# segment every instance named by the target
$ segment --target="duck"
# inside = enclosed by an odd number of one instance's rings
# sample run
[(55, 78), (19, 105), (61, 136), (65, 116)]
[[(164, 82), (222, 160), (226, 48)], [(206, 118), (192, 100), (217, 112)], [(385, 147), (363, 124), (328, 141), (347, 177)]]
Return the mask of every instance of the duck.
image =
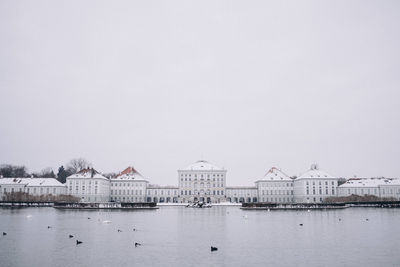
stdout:
[(73, 235), (69, 235), (69, 238), (73, 238), (74, 236)]
[(141, 244), (136, 242), (135, 243), (135, 247), (140, 246), (141, 246)]
[(77, 240), (76, 241), (76, 245), (78, 245), (84, 242)]
[(216, 251), (219, 249), (216, 247), (211, 246), (211, 252)]

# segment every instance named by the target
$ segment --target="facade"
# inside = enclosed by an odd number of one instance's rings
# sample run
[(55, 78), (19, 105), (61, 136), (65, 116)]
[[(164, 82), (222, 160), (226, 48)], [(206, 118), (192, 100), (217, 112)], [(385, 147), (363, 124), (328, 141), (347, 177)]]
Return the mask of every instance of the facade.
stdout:
[(58, 195), (62, 195), (66, 194), (66, 186), (53, 178), (0, 178), (0, 200), (2, 200), (6, 193), (22, 192), (27, 193), (34, 196), (49, 195), (57, 196)]
[(92, 203), (101, 202), (110, 202), (110, 180), (102, 175), (93, 168), (88, 168), (82, 170), (77, 173), (67, 177), (66, 179), (66, 183), (68, 187), (68, 194), (81, 198), (81, 202), (94, 202)]
[(345, 183), (339, 186), (337, 190), (339, 197), (344, 197), (352, 195), (361, 195), (359, 196), (371, 195), (379, 197), (390, 197), (395, 199), (400, 200), (400, 179), (388, 178), (380, 177), (382, 178), (354, 178), (350, 179)]
[(320, 170), (316, 164), (313, 164), (310, 169), (310, 170), (303, 174), (299, 177), (294, 180), (293, 186), (294, 202), (297, 203), (321, 203), (325, 198), (330, 197), (335, 197), (337, 193), (336, 192), (338, 185), (338, 178), (332, 176)]
[(258, 192), (257, 187), (253, 187), (249, 186), (250, 187), (240, 186), (233, 186), (231, 187), (226, 187), (226, 195), (227, 199), (225, 199), (229, 202), (236, 203), (243, 203), (258, 202)]
[(262, 179), (256, 181), (254, 186), (226, 186), (226, 170), (216, 166), (204, 160), (200, 160), (178, 171), (178, 186), (166, 186), (152, 185), (137, 171), (132, 167), (128, 167), (113, 178), (109, 179), (102, 175), (93, 168), (84, 169), (66, 178), (66, 184), (62, 184), (53, 178), (0, 178), (0, 200), (3, 200), (7, 193), (20, 192), (28, 193), (33, 196), (60, 195), (68, 194), (80, 198), (81, 202), (145, 202), (168, 203), (185, 203), (199, 201), (211, 203), (231, 202), (236, 203), (243, 203), (258, 202), (283, 204), (288, 203), (320, 203), (329, 197), (357, 195), (373, 195), (379, 197), (389, 197), (400, 201), (400, 179), (388, 178), (353, 178), (338, 187), (338, 178), (321, 171), (315, 163), (307, 172), (295, 179), (290, 177), (278, 168), (273, 167), (266, 173)]
[(257, 189), (258, 197), (258, 201), (261, 202), (284, 203), (294, 203), (294, 180), (277, 168), (273, 167), (268, 171), (262, 179), (255, 182)]
[(128, 167), (117, 175), (116, 177), (109, 179), (111, 180), (110, 199), (111, 201), (120, 202), (146, 202), (146, 192), (148, 181), (145, 180), (142, 175), (138, 172), (132, 167)]
[(147, 202), (166, 203), (178, 203), (179, 189), (177, 186), (165, 186), (153, 185), (149, 185), (147, 189), (147, 196), (146, 200)]
[[(317, 165), (312, 165), (311, 169), (296, 179), (291, 178), (279, 169), (274, 167), (267, 172), (262, 179), (255, 182), (255, 186), (246, 186), (226, 187), (226, 170), (204, 160), (200, 160), (178, 171), (178, 186), (166, 186), (152, 185), (138, 172), (132, 167), (128, 167), (113, 178), (108, 179), (93, 169), (86, 169), (67, 177), (68, 193), (80, 198), (82, 202), (106, 202), (110, 201), (121, 202), (145, 202), (168, 203), (186, 203), (200, 201), (211, 203), (231, 202), (238, 203), (260, 202), (281, 203), (319, 203), (328, 197), (336, 196), (338, 179), (318, 169)], [(379, 192), (386, 192), (386, 194), (396, 194), (390, 189)]]
[(226, 170), (216, 166), (204, 160), (200, 160), (182, 169), (178, 170), (179, 193), (178, 197), (178, 201), (182, 203), (201, 201), (209, 203), (217, 203), (226, 201), (226, 194), (225, 190), (226, 186)]

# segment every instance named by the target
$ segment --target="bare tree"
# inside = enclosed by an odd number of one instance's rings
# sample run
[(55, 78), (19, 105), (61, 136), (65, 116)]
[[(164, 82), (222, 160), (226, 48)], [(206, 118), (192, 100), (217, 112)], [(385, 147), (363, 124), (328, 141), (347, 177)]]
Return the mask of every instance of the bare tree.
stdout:
[(83, 158), (75, 158), (77, 159), (72, 159), (68, 164), (67, 166), (67, 170), (71, 173), (76, 173), (82, 170), (82, 169), (89, 168), (93, 165), (92, 164)]
[(24, 166), (16, 166), (7, 164), (4, 164), (0, 165), (0, 175), (4, 177), (18, 177), (22, 178), (24, 177), (28, 177), (27, 168)]
[(47, 167), (49, 168), (46, 168), (42, 170), (38, 173), (33, 173), (34, 178), (35, 177), (44, 178), (54, 178), (56, 177), (54, 172), (52, 168), (51, 167)]

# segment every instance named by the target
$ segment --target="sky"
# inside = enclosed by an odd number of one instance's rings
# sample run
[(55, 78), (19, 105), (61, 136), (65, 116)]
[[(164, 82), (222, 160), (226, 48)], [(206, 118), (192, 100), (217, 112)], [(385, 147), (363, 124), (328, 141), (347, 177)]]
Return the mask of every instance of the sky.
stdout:
[(275, 165), (289, 175), (299, 175), (309, 169), (311, 164), (317, 163), (321, 169), (336, 177), (400, 177), (400, 1), (257, 1), (216, 0), (196, 1), (179, 0), (165, 1), (28, 1), (0, 0), (0, 164), (26, 165), (31, 172), (50, 167), (56, 170), (73, 158), (84, 157), (100, 172), (118, 172), (132, 165), (153, 184), (177, 185), (177, 170), (203, 158), (227, 170), (227, 185), (251, 185)]

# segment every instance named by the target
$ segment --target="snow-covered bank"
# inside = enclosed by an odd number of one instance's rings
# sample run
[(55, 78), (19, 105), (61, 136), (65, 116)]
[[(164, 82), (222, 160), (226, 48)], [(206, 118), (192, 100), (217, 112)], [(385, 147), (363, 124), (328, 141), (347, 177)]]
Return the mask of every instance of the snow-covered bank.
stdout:
[[(241, 206), (241, 203), (222, 202), (220, 203), (213, 203), (210, 205), (215, 206)], [(187, 203), (157, 203), (157, 206), (186, 206), (189, 204)]]

